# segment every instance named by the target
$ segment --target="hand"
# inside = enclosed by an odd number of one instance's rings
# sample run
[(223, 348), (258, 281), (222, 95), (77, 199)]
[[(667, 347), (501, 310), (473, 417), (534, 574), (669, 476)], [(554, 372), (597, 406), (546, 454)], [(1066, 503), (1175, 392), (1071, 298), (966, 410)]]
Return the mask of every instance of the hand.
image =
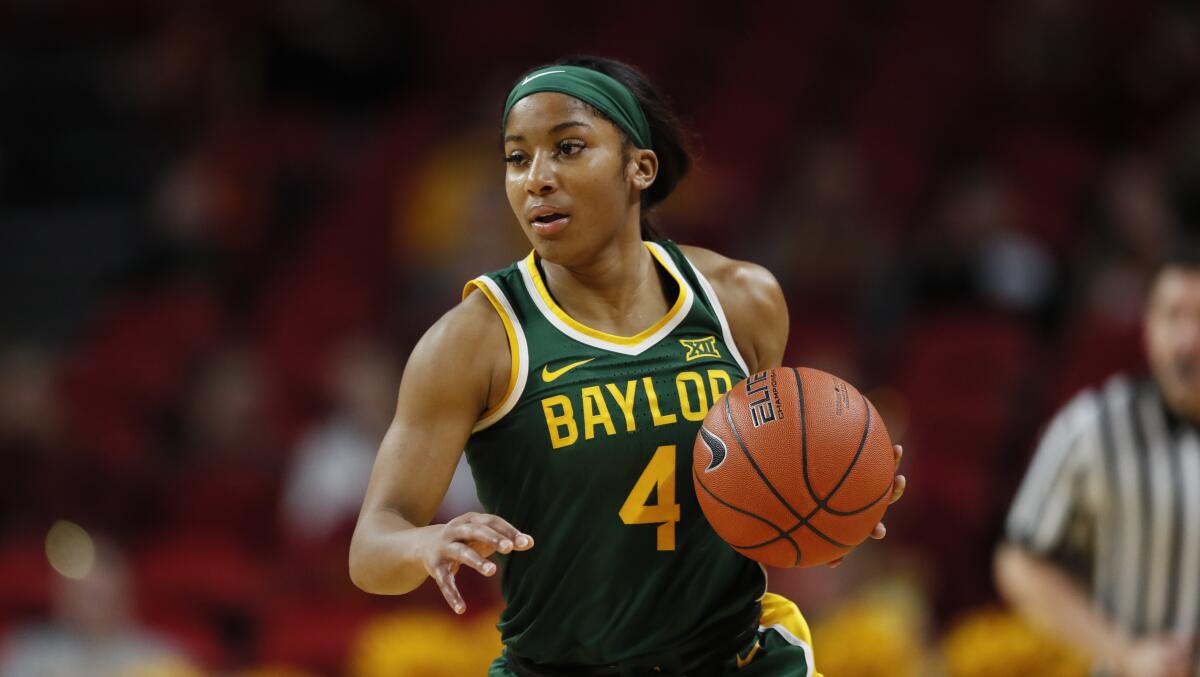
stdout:
[[(892, 493), (889, 501), (889, 505), (896, 503), (902, 496), (906, 487), (906, 477), (897, 473), (892, 486)], [(885, 525), (881, 522), (875, 526), (870, 535), (871, 539), (880, 540), (886, 536), (887, 531)], [(894, 461), (895, 467), (899, 469), (900, 462), (903, 455), (903, 447), (900, 445), (893, 445)], [(829, 562), (826, 566), (834, 569), (844, 561), (845, 555)]]
[(498, 570), (496, 564), (487, 559), (497, 552), (504, 553), (529, 550), (534, 544), (532, 537), (519, 531), (505, 520), (495, 515), (475, 513), (465, 513), (444, 524), (431, 526), (428, 531), (429, 537), (422, 547), (421, 558), (428, 575), (434, 579), (448, 604), (458, 615), (465, 612), (465, 603), (456, 586), (455, 577), (461, 565), (466, 565), (483, 575), (490, 577)]
[(1125, 677), (1187, 677), (1191, 674), (1189, 665), (1190, 647), (1186, 642), (1173, 638), (1154, 637), (1140, 639), (1133, 642), (1127, 651), (1118, 659), (1119, 673)]

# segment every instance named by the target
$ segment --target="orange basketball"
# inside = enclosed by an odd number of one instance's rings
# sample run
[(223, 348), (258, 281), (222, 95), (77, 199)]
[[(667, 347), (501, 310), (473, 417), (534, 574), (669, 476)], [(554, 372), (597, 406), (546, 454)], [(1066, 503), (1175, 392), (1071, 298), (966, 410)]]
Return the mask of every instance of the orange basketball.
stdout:
[(815, 369), (781, 367), (757, 373), (735, 385), (707, 414), (694, 446), (693, 477), (700, 506), (716, 532), (742, 554), (765, 564), (780, 567), (804, 567), (820, 565), (836, 559), (867, 538), (886, 512), (896, 471), (890, 437), (876, 409), (853, 386), (835, 376)]

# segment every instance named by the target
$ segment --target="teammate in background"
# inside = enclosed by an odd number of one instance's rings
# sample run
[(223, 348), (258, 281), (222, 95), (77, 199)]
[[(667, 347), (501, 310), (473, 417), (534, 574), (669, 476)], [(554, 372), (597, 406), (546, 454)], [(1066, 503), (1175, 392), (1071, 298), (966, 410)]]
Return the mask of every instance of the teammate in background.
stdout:
[[(492, 676), (660, 674), (807, 676), (815, 674), (808, 627), (793, 603), (766, 592), (765, 571), (720, 540), (700, 514), (691, 479), (691, 447), (710, 403), (749, 373), (780, 365), (788, 333), (787, 307), (777, 281), (763, 268), (657, 238), (645, 219), (647, 211), (668, 197), (690, 165), (676, 119), (643, 76), (623, 63), (600, 59), (574, 59), (531, 71), (514, 86), (504, 109), (503, 142), (507, 197), (534, 251), (522, 261), (467, 283), (462, 302), (434, 325), (414, 349), (402, 380), (395, 419), (380, 448), (350, 550), (350, 576), (363, 591), (402, 595), (432, 576), (451, 607), (461, 614), (466, 606), (454, 583), (462, 565), (489, 577), (500, 571), (506, 606), (499, 625), (506, 651), (490, 667)], [(487, 514), (464, 514), (444, 524), (430, 525), (464, 447)], [(905, 482), (898, 475), (893, 496), (898, 499)]]
[[(1018, 610), (1092, 655), (1097, 674), (1148, 677), (1200, 676), (1196, 642), (1200, 612), (1200, 287), (1200, 249), (1195, 242), (1180, 247), (1161, 267), (1152, 286), (1144, 320), (1144, 340), (1152, 374), (1145, 377), (1114, 376), (1101, 390), (1081, 393), (1059, 413), (1046, 430), (1012, 508), (1007, 525), (1007, 541), (997, 552), (995, 572), (999, 589)], [(1080, 582), (1072, 562), (1091, 570), (1087, 581)]]

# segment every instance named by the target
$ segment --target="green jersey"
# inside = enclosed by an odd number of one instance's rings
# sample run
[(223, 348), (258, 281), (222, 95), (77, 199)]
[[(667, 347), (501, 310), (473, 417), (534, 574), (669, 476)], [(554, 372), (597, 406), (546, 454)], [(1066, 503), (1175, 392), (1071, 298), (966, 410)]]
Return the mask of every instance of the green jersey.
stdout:
[(482, 416), (465, 449), (482, 505), (536, 539), (532, 550), (499, 557), (505, 606), (499, 625), (506, 647), (535, 663), (594, 665), (615, 663), (662, 650), (689, 646), (704, 629), (745, 611), (765, 593), (765, 573), (759, 565), (739, 555), (715, 534), (699, 509), (692, 479), (692, 449), (700, 424), (711, 404), (747, 373), (714, 290), (672, 241), (645, 242), (655, 261), (675, 281), (675, 301), (664, 318), (634, 337), (619, 337), (584, 326), (565, 313), (548, 293), (535, 253), (505, 269), (471, 280), (463, 296), (477, 289), (485, 293), (504, 321), (512, 357), (512, 377), (502, 402)]

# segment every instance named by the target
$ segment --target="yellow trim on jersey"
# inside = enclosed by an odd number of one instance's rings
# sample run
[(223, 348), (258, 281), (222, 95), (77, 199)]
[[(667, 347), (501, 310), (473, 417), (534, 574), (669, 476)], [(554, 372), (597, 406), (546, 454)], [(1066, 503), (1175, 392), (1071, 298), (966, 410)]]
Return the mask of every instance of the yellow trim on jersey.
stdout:
[(790, 600), (780, 595), (768, 592), (761, 599), (762, 610), (760, 626), (767, 627), (778, 624), (783, 626), (798, 638), (811, 646), (812, 642), (810, 629), (805, 619), (796, 604)]
[(500, 301), (486, 285), (477, 278), (466, 282), (461, 296), (465, 300), (469, 294), (476, 289), (483, 292), (499, 316), (504, 326), (508, 341), (511, 358), (510, 378), (503, 396), (495, 405), (484, 412), (479, 416), (479, 421), (484, 421), (501, 409), (507, 402), (514, 390), (519, 378), (521, 365), (518, 339), (514, 325)]
[(525, 262), (537, 292), (551, 312), (569, 327), (589, 337), (623, 346), (635, 346), (650, 337), (674, 319), (684, 308), (686, 298), (685, 281), (665, 262), (657, 251), (647, 243), (644, 243), (655, 260), (675, 279), (678, 286), (678, 295), (671, 309), (653, 325), (631, 337), (620, 336), (600, 331), (587, 326), (575, 320), (560, 307), (549, 293), (538, 269), (536, 251), (531, 251)]

